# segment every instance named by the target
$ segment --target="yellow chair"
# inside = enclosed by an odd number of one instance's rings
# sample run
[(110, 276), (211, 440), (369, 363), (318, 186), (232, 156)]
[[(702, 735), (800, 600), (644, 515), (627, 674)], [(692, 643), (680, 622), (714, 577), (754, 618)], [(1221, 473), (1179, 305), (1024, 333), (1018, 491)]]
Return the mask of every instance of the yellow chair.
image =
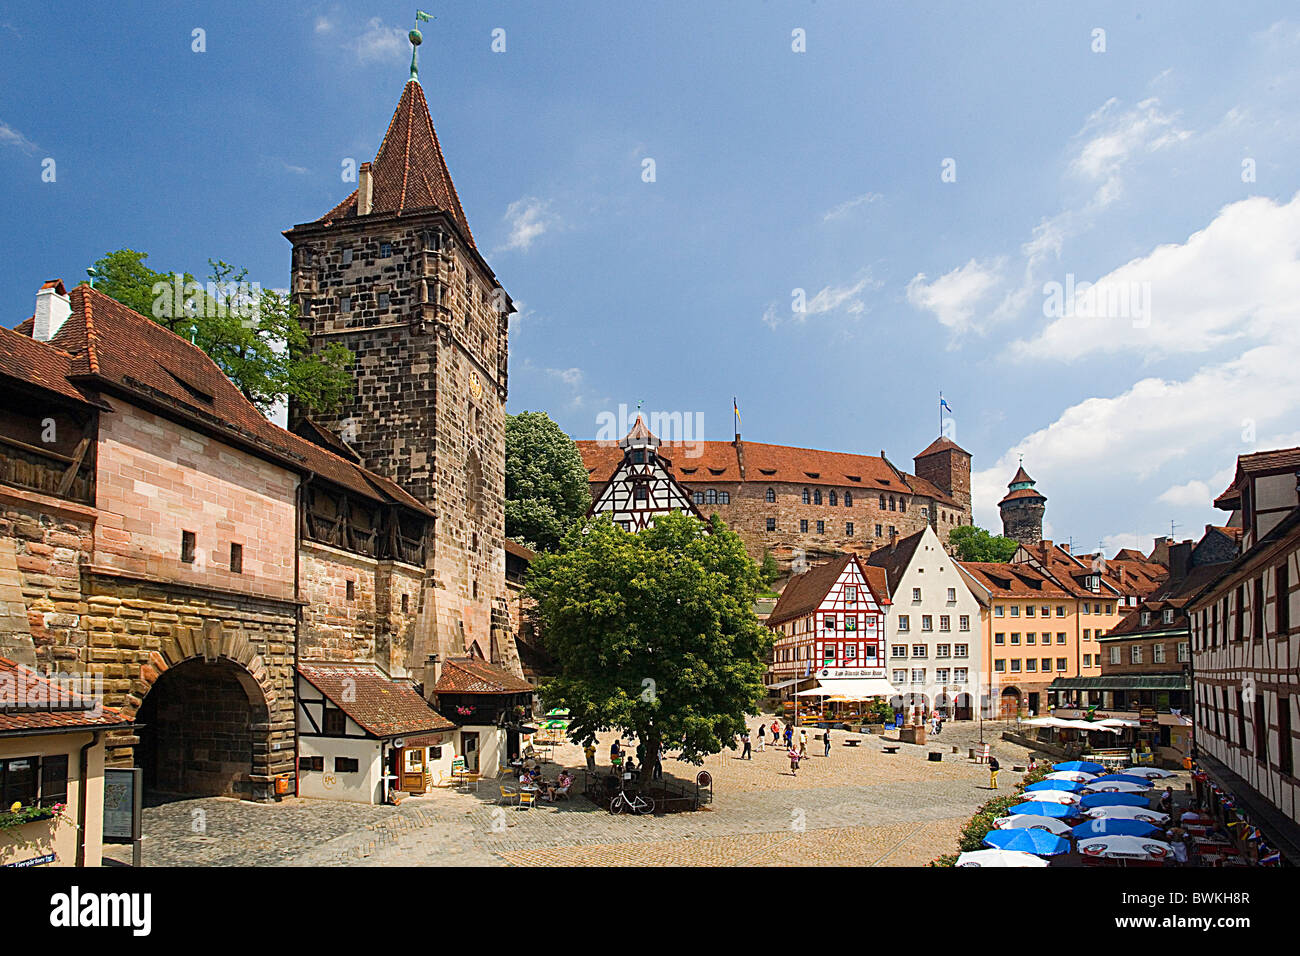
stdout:
[(517, 791), (511, 790), (504, 786), (500, 786), (500, 802), (507, 802), (505, 803), (517, 802), (520, 795)]
[(529, 791), (520, 791), (518, 795), (519, 801), (519, 806), (531, 809), (535, 806), (536, 800), (536, 794)]

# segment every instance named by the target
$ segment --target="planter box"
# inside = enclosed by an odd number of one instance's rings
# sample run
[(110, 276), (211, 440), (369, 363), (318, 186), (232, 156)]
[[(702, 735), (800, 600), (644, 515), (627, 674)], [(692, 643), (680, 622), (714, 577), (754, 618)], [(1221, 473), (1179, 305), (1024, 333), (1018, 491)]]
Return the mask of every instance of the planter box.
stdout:
[(55, 831), (60, 821), (55, 817), (32, 821), (14, 827), (0, 830), (0, 865), (20, 863), (55, 854)]

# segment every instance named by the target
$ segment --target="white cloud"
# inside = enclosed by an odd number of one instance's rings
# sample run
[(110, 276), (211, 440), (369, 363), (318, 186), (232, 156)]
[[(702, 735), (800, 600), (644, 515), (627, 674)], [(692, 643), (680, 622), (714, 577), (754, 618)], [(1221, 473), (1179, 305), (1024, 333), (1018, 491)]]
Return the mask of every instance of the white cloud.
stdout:
[(0, 120), (0, 146), (8, 146), (17, 148), (30, 154), (36, 150), (36, 145), (21, 133)]
[[(1053, 319), (1036, 339), (1013, 343), (1012, 354), (1021, 358), (1075, 360), (1089, 355), (1133, 351), (1145, 356), (1202, 352), (1233, 340), (1264, 340), (1273, 333), (1294, 327), (1300, 320), (1300, 198), (1300, 193), (1284, 206), (1264, 197), (1254, 197), (1225, 206), (1211, 223), (1180, 244), (1163, 245), (1099, 278), (1092, 294), (1095, 305), (1109, 300), (1113, 306), (1092, 310), (1093, 316), (1067, 313)], [(1148, 315), (1142, 316), (1121, 307), (1126, 295), (1131, 303), (1147, 299)]]
[(1129, 110), (1117, 110), (1118, 100), (1112, 97), (1089, 117), (1079, 135), (1086, 139), (1070, 164), (1070, 171), (1081, 178), (1099, 183), (1092, 203), (1099, 208), (1109, 205), (1119, 198), (1123, 191), (1122, 173), (1137, 157), (1166, 148), (1189, 138), (1192, 134), (1178, 126), (1176, 116), (1162, 111), (1157, 97), (1147, 98)]
[(357, 37), (352, 46), (359, 60), (364, 63), (394, 60), (404, 54), (408, 45), (407, 32), (399, 27), (387, 27), (381, 17), (374, 17), (369, 20), (365, 30)]
[(1180, 485), (1172, 486), (1158, 496), (1156, 500), (1177, 507), (1210, 507), (1218, 491), (1213, 490), (1207, 482), (1199, 480), (1192, 480)]
[(830, 221), (845, 217), (856, 208), (873, 203), (882, 198), (882, 193), (868, 192), (839, 204), (824, 214), (823, 221)]
[(335, 29), (335, 24), (328, 16), (322, 15), (317, 17), (314, 23), (314, 32), (318, 34), (326, 34), (331, 32)]
[(586, 402), (586, 398), (583, 393), (583, 388), (585, 380), (585, 375), (582, 369), (575, 367), (564, 369), (547, 368), (546, 372), (549, 376), (559, 381), (570, 390), (571, 396), (569, 408), (577, 408), (583, 406)]
[(795, 311), (794, 306), (795, 298), (792, 293), (791, 304), (788, 310), (779, 309), (776, 304), (769, 305), (762, 318), (763, 323), (774, 329), (786, 322), (803, 324), (812, 316), (830, 313), (839, 313), (859, 317), (868, 311), (868, 307), (861, 297), (862, 292), (878, 289), (884, 284), (866, 274), (851, 285), (825, 286), (808, 299), (805, 295), (803, 311)]
[(534, 197), (524, 197), (509, 204), (503, 218), (509, 227), (509, 237), (499, 251), (517, 249), (528, 252), (533, 242), (559, 223), (559, 219), (550, 211), (550, 202)]
[(910, 280), (906, 289), (907, 301), (916, 308), (932, 312), (940, 323), (959, 334), (979, 328), (981, 324), (975, 318), (979, 305), (1000, 282), (1000, 263), (982, 263), (972, 259), (967, 263), (927, 283), (925, 273), (919, 273)]

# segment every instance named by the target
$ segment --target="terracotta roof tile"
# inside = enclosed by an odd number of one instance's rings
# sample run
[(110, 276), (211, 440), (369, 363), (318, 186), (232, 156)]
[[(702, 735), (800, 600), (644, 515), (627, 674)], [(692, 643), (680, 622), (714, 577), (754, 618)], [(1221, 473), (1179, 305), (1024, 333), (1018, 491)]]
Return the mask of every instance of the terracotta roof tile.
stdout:
[(0, 678), (16, 691), (20, 682), (25, 685), (23, 693), (28, 700), (38, 692), (44, 701), (54, 701), (45, 709), (22, 707), (16, 699), (12, 706), (0, 705), (0, 735), (16, 736), (26, 732), (42, 732), (64, 728), (73, 731), (81, 729), (99, 729), (131, 726), (132, 721), (120, 713), (74, 693), (10, 659), (0, 657)]
[(453, 658), (444, 662), (434, 690), (438, 693), (467, 694), (506, 694), (533, 693), (534, 687), (525, 681), (479, 658)]
[(946, 437), (940, 437), (933, 442), (925, 449), (913, 457), (917, 459), (944, 451), (953, 450), (970, 457), (970, 453), (963, 449), (950, 439)]
[(368, 733), (381, 738), (426, 732), (454, 731), (456, 725), (436, 712), (410, 684), (388, 678), (376, 665), (314, 662), (299, 662), (296, 671)]

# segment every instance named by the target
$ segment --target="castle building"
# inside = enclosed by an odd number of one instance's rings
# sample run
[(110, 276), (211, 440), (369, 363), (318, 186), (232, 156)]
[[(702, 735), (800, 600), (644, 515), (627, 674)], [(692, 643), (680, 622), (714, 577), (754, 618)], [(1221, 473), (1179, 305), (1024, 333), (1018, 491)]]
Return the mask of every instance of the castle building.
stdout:
[(518, 675), (520, 669), (510, 625), (504, 529), (504, 428), (507, 391), (508, 317), (515, 308), (477, 247), (433, 127), (423, 89), (413, 70), (373, 161), (359, 166), (356, 190), (320, 218), (284, 232), (292, 246), (292, 292), (311, 351), (321, 352), (337, 342), (355, 354), (355, 389), (336, 412), (313, 418), (291, 402), (290, 429), (313, 440), (346, 445), (361, 465), (398, 483), (437, 515), (422, 586), (420, 630), (425, 651), (408, 672), (432, 688), (441, 662), (474, 652)]
[(1021, 465), (1009, 485), (1009, 491), (998, 504), (1003, 524), (1003, 535), (1025, 545), (1033, 545), (1042, 541), (1042, 527), (1045, 511), (1046, 497), (1036, 490), (1034, 481)]
[[(845, 553), (866, 554), (894, 539), (931, 526), (945, 545), (950, 528), (971, 523), (970, 455), (949, 439), (941, 437), (914, 458), (915, 474), (904, 473), (883, 455), (873, 456), (746, 442), (737, 434), (733, 441), (654, 442), (654, 450), (665, 480), (670, 478), (689, 494), (689, 500), (705, 517), (715, 513), (742, 538), (750, 555), (757, 560), (770, 551), (782, 569), (799, 571)], [(628, 473), (624, 443), (585, 440), (576, 442), (588, 471), (593, 501), (604, 502), (612, 481)]]

